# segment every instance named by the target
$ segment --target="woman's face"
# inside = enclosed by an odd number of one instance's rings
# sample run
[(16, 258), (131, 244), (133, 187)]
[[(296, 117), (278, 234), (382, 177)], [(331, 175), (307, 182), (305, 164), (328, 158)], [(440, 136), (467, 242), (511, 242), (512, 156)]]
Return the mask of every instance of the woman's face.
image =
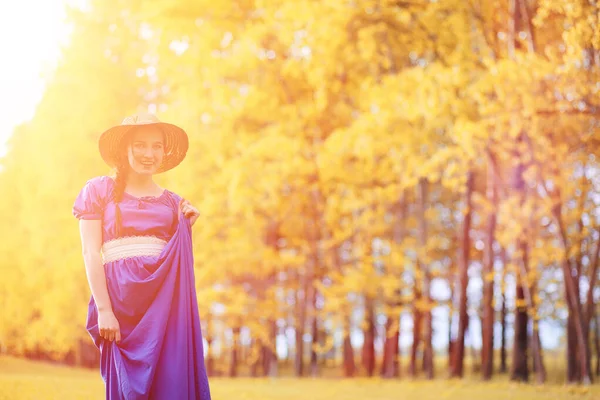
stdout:
[(150, 175), (156, 173), (162, 162), (164, 154), (164, 138), (162, 133), (159, 128), (153, 126), (139, 127), (134, 131), (127, 149), (128, 160), (131, 168), (135, 173)]

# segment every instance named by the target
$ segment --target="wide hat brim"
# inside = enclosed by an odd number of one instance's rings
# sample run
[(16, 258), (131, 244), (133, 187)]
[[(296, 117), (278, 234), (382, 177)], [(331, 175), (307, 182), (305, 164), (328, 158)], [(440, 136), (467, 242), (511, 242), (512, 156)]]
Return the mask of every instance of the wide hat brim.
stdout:
[(164, 146), (165, 150), (161, 166), (158, 168), (157, 173), (165, 172), (175, 167), (181, 163), (185, 157), (189, 146), (189, 141), (188, 136), (183, 129), (173, 124), (157, 121), (145, 123), (132, 123), (130, 124), (125, 122), (120, 125), (114, 126), (103, 132), (100, 137), (98, 142), (100, 154), (103, 159), (109, 166), (114, 168), (119, 164), (127, 136), (137, 128), (145, 126), (156, 126), (163, 132), (165, 141)]

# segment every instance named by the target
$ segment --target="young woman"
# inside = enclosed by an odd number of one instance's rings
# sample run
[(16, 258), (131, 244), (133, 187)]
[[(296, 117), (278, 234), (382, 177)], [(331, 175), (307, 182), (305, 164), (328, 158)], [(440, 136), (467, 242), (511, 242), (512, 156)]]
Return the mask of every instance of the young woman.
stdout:
[(106, 399), (186, 399), (209, 400), (210, 392), (204, 363), (203, 346), (194, 280), (191, 227), (199, 217), (198, 210), (175, 193), (160, 187), (153, 181), (153, 175), (172, 169), (183, 160), (188, 148), (188, 138), (184, 130), (174, 125), (161, 122), (152, 114), (140, 114), (125, 118), (121, 125), (110, 128), (102, 134), (99, 140), (100, 153), (105, 162), (116, 170), (114, 177), (102, 176), (89, 179), (75, 200), (72, 213), (80, 220), (80, 231), (85, 268), (92, 295), (88, 306), (87, 329), (101, 354), (101, 374), (106, 386)]

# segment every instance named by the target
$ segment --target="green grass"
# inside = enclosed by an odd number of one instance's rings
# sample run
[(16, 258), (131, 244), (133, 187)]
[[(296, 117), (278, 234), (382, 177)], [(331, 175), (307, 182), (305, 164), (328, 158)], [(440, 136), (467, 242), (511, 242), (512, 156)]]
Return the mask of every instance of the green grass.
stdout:
[[(600, 399), (600, 385), (597, 384), (587, 388), (554, 384), (539, 386), (532, 384), (517, 384), (508, 382), (503, 377), (494, 382), (483, 383), (475, 379), (467, 379), (462, 381), (439, 379), (432, 382), (421, 380), (390, 380), (360, 378), (356, 379), (299, 379), (287, 378), (267, 379), (263, 378), (255, 379), (242, 378), (238, 379), (215, 378), (210, 380), (213, 399), (260, 400), (282, 399), (287, 400), (313, 399), (318, 400), (332, 399), (341, 400), (393, 400), (411, 399), (424, 400), (451, 400), (466, 399), (501, 400)], [(0, 400), (45, 399), (104, 399), (103, 383), (98, 372), (38, 362), (28, 361), (0, 355)]]

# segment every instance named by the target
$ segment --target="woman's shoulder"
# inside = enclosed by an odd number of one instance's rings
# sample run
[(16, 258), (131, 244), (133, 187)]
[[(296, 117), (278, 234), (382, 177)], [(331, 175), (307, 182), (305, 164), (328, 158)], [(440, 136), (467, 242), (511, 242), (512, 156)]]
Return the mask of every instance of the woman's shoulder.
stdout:
[(86, 219), (100, 219), (102, 215), (104, 207), (108, 201), (112, 191), (112, 187), (113, 183), (111, 178), (106, 176), (99, 176), (87, 180), (83, 187), (80, 191), (75, 200), (73, 207), (73, 213), (77, 218)]
[(87, 191), (93, 193), (99, 197), (105, 197), (110, 196), (114, 187), (114, 180), (109, 176), (98, 176), (91, 178), (86, 181), (82, 191)]
[(91, 178), (87, 180), (85, 186), (93, 188), (97, 191), (102, 193), (110, 191), (114, 185), (114, 181), (112, 177), (103, 175), (104, 176), (98, 176)]
[(102, 176), (98, 176), (88, 179), (86, 183), (91, 184), (97, 186), (106, 186), (106, 187), (110, 186), (115, 183), (114, 182), (113, 178), (109, 176), (103, 175)]
[(164, 191), (168, 196), (170, 198), (173, 200), (177, 203), (181, 200), (182, 197), (175, 192), (165, 188)]

